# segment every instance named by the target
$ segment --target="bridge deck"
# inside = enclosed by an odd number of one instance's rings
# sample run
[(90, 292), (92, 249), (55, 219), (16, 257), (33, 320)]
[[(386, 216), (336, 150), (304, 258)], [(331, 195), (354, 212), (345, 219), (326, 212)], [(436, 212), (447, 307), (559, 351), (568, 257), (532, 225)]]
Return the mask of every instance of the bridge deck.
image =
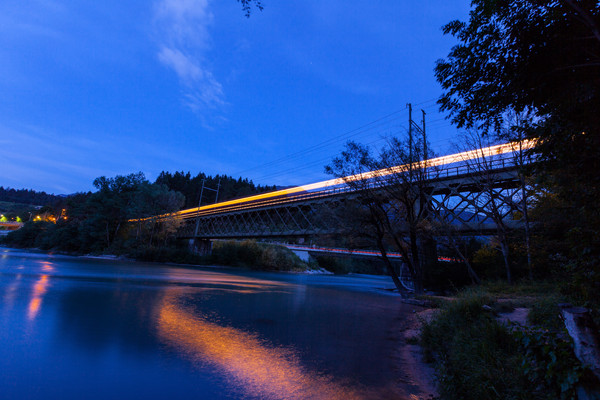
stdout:
[[(326, 217), (331, 210), (342, 206), (349, 199), (358, 197), (361, 193), (350, 186), (348, 182), (372, 180), (380, 185), (386, 178), (408, 171), (408, 166), (403, 165), (365, 173), (222, 202), (180, 211), (173, 217), (187, 220), (186, 227), (180, 233), (180, 237), (213, 238), (249, 238), (305, 236), (333, 234), (339, 231), (334, 221)], [(425, 183), (428, 199), (437, 212), (449, 217), (462, 233), (478, 234), (495, 231), (496, 224), (479, 211), (489, 200), (479, 181), (489, 178), (490, 171), (473, 166), (468, 161), (486, 156), (493, 167), (493, 189), (504, 202), (504, 209), (507, 225), (517, 226), (519, 222), (511, 219), (515, 209), (513, 200), (519, 188), (518, 169), (511, 155), (519, 145), (512, 143), (430, 159), (414, 164), (427, 173)], [(525, 149), (533, 147), (534, 141), (527, 141), (520, 147)]]

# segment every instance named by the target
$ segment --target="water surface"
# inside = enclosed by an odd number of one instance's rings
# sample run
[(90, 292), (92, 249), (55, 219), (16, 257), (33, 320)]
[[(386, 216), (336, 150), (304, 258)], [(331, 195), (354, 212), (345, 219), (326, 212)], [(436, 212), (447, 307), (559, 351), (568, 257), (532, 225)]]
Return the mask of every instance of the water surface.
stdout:
[(386, 277), (304, 275), (211, 268), (200, 269), (42, 254), (0, 248), (0, 398), (5, 399), (104, 399), (111, 398), (144, 399), (286, 399), (311, 398), (322, 399), (398, 398), (404, 383), (399, 380), (402, 373), (397, 356), (403, 320), (412, 309), (386, 290), (392, 286)]

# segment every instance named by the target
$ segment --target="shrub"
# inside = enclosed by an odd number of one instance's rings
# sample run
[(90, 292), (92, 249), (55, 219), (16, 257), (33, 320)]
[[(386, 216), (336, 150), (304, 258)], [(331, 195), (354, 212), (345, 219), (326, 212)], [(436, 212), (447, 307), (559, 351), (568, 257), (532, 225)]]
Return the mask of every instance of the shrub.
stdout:
[(426, 357), (429, 361), (434, 361), (439, 380), (440, 392), (445, 399), (566, 399), (575, 398), (575, 386), (582, 374), (582, 368), (573, 353), (571, 343), (560, 338), (557, 334), (550, 331), (517, 327), (510, 329), (496, 321), (491, 312), (482, 307), (488, 305), (494, 307), (493, 298), (484, 292), (466, 291), (457, 300), (446, 303), (432, 322), (424, 324), (421, 334), (421, 341)]
[(32, 248), (36, 246), (36, 238), (54, 224), (47, 222), (26, 222), (20, 229), (10, 232), (3, 240), (3, 244), (23, 248)]
[(217, 264), (224, 265), (249, 267), (255, 269), (261, 269), (285, 271), (298, 271), (307, 269), (307, 264), (303, 262), (290, 250), (282, 246), (260, 243), (253, 240), (247, 240), (243, 241), (214, 241), (211, 261)]
[(485, 245), (475, 252), (473, 256), (473, 267), (481, 279), (493, 279), (504, 278), (506, 274), (501, 252), (498, 250), (488, 245)]
[(421, 337), (427, 359), (436, 361), (436, 368), (440, 385), (440, 391), (444, 398), (453, 399), (511, 399), (526, 398), (519, 396), (518, 388), (522, 387), (519, 376), (513, 372), (519, 369), (520, 363), (517, 344), (507, 329), (495, 321), (490, 313), (485, 311), (482, 306), (490, 303), (488, 297), (470, 293), (453, 302), (449, 302), (432, 322), (424, 325)]
[(522, 354), (522, 371), (527, 380), (532, 391), (532, 397), (542, 398), (577, 399), (576, 385), (584, 373), (584, 369), (574, 355), (572, 342), (561, 339), (556, 332), (539, 329), (518, 329), (513, 333), (520, 346)]

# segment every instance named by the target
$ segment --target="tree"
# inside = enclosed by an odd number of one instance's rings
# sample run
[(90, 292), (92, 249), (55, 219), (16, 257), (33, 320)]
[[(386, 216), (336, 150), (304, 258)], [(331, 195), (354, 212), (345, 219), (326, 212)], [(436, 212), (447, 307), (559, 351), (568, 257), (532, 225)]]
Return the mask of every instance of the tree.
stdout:
[(451, 34), (459, 40), (446, 59), (437, 62), (435, 73), (444, 90), (439, 102), (441, 109), (449, 112), (452, 120), (458, 127), (475, 128), (487, 133), (501, 130), (510, 112), (530, 114), (523, 131), (528, 138), (538, 138), (536, 172), (544, 181), (553, 207), (545, 208), (551, 215), (537, 217), (547, 221), (556, 221), (564, 228), (559, 230), (545, 226), (546, 231), (558, 232), (562, 237), (553, 239), (574, 244), (562, 256), (567, 258), (566, 265), (591, 286), (579, 292), (599, 293), (600, 283), (600, 209), (596, 203), (600, 193), (600, 88), (600, 3), (594, 0), (555, 0), (547, 1), (473, 0), (468, 22), (452, 21), (443, 28), (445, 34)]
[(598, 109), (600, 73), (600, 7), (597, 1), (548, 1), (528, 0), (516, 2), (508, 0), (474, 0), (468, 23), (453, 21), (443, 27), (444, 33), (454, 35), (461, 42), (453, 48), (446, 60), (438, 60), (435, 71), (438, 79), (445, 91), (439, 102), (444, 110), (450, 111), (453, 121), (460, 127), (472, 127), (478, 125), (483, 128), (500, 127), (503, 115), (510, 110), (520, 112), (532, 108), (541, 119), (540, 124), (548, 126), (560, 121), (572, 123), (575, 131), (562, 133), (567, 136), (592, 129), (598, 130), (599, 113), (591, 112)]
[(145, 236), (148, 241), (148, 245), (153, 245), (153, 240), (166, 243), (169, 237), (174, 234), (184, 221), (174, 218), (173, 213), (181, 209), (184, 203), (185, 197), (180, 192), (172, 191), (165, 185), (144, 183), (138, 187), (136, 192), (132, 210), (133, 218), (138, 220), (134, 223), (136, 230), (136, 237), (139, 241)]
[(425, 160), (423, 143), (419, 140), (410, 143), (393, 138), (377, 157), (373, 156), (369, 148), (354, 142), (348, 142), (344, 151), (325, 168), (326, 172), (342, 179), (358, 196), (359, 206), (354, 213), (354, 221), (349, 221), (350, 226), (357, 226), (362, 237), (372, 237), (398, 290), (404, 291), (397, 274), (387, 254), (391, 249), (400, 253), (414, 283), (416, 292), (423, 291), (424, 269), (424, 261), (419, 250), (421, 245), (431, 234), (431, 225), (428, 220), (430, 215), (425, 182), (428, 177), (428, 168), (417, 168), (417, 161)]
[[(516, 193), (497, 184), (500, 180), (500, 176), (505, 160), (492, 155), (488, 155), (484, 150), (495, 144), (493, 138), (489, 135), (483, 135), (478, 131), (471, 130), (461, 139), (465, 150), (476, 151), (477, 158), (466, 158), (462, 161), (471, 175), (471, 183), (478, 194), (473, 199), (475, 213), (482, 214), (485, 219), (491, 221), (496, 228), (496, 240), (492, 242), (497, 243), (502, 254), (507, 280), (509, 284), (514, 280), (512, 276), (509, 243), (509, 234), (512, 228), (507, 225), (507, 220), (512, 218), (515, 211), (521, 209), (521, 196), (515, 197)], [(512, 164), (515, 160), (509, 159), (507, 163)]]
[(541, 139), (537, 151), (542, 154), (543, 170), (550, 170), (559, 184), (568, 185), (574, 181), (593, 185), (594, 195), (598, 193), (600, 162), (600, 26), (600, 3), (593, 1), (556, 0), (552, 1), (527, 0), (518, 2), (507, 0), (474, 0), (468, 23), (453, 20), (443, 28), (445, 34), (451, 34), (459, 40), (446, 59), (437, 61), (435, 73), (444, 90), (439, 102), (442, 110), (449, 111), (452, 121), (459, 127), (501, 130), (507, 114), (528, 112), (531, 116), (526, 135)]
[[(99, 225), (104, 227), (103, 232), (105, 247), (109, 247), (118, 235), (121, 228), (128, 220), (134, 217), (133, 212), (134, 199), (139, 186), (148, 183), (142, 171), (134, 174), (130, 174), (126, 176), (117, 176), (114, 178), (107, 178), (103, 176), (95, 179), (93, 185), (99, 190), (89, 198), (87, 203), (91, 209), (91, 213), (90, 217), (87, 221), (89, 225)], [(94, 236), (98, 236), (98, 230), (91, 227), (89, 234)]]
[[(232, 177), (224, 175), (209, 176), (201, 172), (194, 177), (191, 176), (190, 172), (184, 173), (183, 171), (173, 173), (162, 171), (154, 183), (166, 185), (170, 190), (181, 192), (185, 197), (185, 201), (184, 208), (198, 207), (199, 199), (203, 182), (207, 188), (215, 189), (219, 186), (218, 200), (223, 201), (235, 198), (261, 193), (267, 191), (275, 190), (275, 186), (268, 186), (255, 185), (251, 180), (239, 178), (237, 180)], [(203, 194), (202, 204), (213, 203), (216, 197), (216, 192), (206, 190)]]
[(261, 0), (238, 0), (238, 2), (242, 5), (242, 9), (247, 17), (250, 17), (252, 10), (252, 3), (258, 10), (262, 11), (263, 10), (263, 6), (262, 5)]

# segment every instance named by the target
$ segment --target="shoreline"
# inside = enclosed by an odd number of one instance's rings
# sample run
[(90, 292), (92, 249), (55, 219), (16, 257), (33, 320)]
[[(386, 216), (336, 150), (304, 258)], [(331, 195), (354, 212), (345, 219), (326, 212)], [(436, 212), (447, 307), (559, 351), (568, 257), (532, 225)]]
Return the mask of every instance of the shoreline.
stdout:
[(403, 387), (407, 387), (411, 389), (410, 391), (403, 390), (401, 394), (408, 399), (436, 399), (440, 397), (436, 387), (436, 382), (435, 371), (433, 365), (425, 361), (423, 355), (422, 348), (417, 342), (423, 322), (432, 320), (436, 309), (421, 307), (420, 311), (415, 311), (402, 323), (401, 332), (402, 343), (397, 348), (395, 356), (398, 360), (400, 376), (398, 378), (401, 382)]

